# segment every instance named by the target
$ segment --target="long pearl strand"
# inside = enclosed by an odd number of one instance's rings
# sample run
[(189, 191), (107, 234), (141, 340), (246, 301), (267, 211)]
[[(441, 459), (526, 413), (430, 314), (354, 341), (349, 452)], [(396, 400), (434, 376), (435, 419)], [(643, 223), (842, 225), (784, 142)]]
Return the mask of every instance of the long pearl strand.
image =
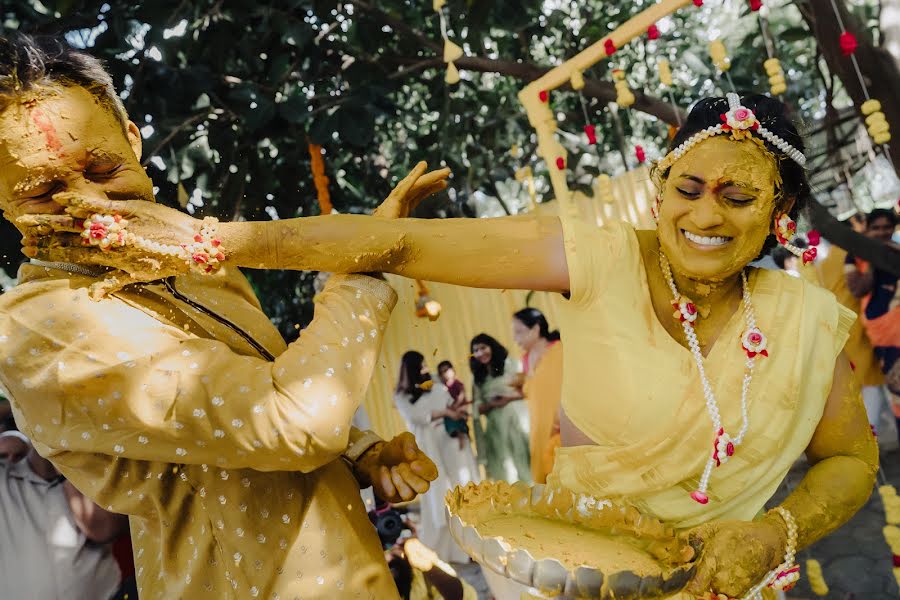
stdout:
[[(718, 405), (712, 387), (705, 371), (704, 360), (692, 320), (683, 319), (682, 324), (689, 347), (698, 368), (704, 393), (707, 410), (712, 422), (715, 435), (712, 454), (706, 463), (697, 490), (691, 493), (691, 497), (700, 504), (708, 504), (707, 490), (713, 468), (727, 461), (734, 452), (735, 448), (742, 443), (749, 427), (749, 419), (747, 401), (755, 363), (755, 357), (749, 357), (745, 363), (746, 369), (742, 382), (741, 401), (742, 424), (738, 435), (732, 439), (724, 430)], [(748, 330), (757, 329), (746, 274), (742, 270), (741, 275), (743, 309)], [(662, 272), (673, 295), (673, 303), (677, 306), (682, 297), (675, 284), (669, 262), (664, 253), (660, 250), (659, 259)]]

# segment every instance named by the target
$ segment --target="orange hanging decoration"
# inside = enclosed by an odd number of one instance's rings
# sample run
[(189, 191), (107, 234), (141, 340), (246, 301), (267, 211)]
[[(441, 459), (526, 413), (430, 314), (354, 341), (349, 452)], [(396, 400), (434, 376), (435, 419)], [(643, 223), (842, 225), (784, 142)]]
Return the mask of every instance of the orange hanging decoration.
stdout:
[(329, 183), (329, 179), (325, 174), (325, 168), (321, 146), (310, 142), (308, 146), (311, 160), (311, 167), (321, 215), (328, 215), (333, 212), (333, 208), (328, 187)]

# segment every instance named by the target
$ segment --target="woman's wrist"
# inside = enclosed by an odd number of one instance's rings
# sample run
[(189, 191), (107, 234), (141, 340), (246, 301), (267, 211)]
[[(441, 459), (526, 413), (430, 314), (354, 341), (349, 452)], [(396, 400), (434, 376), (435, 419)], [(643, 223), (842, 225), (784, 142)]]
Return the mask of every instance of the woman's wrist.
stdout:
[(763, 517), (761, 521), (769, 527), (772, 532), (774, 543), (777, 547), (774, 556), (774, 562), (768, 566), (771, 569), (779, 565), (783, 560), (785, 550), (790, 542), (790, 538), (786, 521), (776, 511), (769, 511)]
[[(249, 264), (254, 256), (256, 262), (263, 262), (268, 249), (264, 237), (257, 235), (264, 232), (254, 232), (258, 223), (248, 222), (222, 222), (218, 224), (217, 234), (226, 250), (226, 263), (230, 266), (238, 266), (253, 267), (258, 265)], [(255, 238), (258, 241), (254, 244), (248, 243)]]

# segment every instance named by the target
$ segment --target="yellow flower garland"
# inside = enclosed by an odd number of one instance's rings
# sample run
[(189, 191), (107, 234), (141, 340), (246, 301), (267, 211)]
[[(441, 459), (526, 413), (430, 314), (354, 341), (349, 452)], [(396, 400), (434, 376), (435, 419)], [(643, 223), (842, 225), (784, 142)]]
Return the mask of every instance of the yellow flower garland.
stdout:
[[(883, 485), (878, 488), (885, 510), (887, 524), (883, 529), (883, 533), (888, 544), (894, 556), (900, 556), (900, 516), (900, 499), (894, 486), (890, 485)], [(896, 566), (893, 569), (893, 573), (900, 586), (900, 567)]]

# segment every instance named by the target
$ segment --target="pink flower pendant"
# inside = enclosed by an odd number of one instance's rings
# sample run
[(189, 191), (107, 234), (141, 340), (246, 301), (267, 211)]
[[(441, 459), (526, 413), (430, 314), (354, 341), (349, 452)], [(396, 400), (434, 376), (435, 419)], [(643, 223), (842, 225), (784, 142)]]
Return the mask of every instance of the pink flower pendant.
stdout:
[(694, 323), (698, 317), (698, 311), (695, 304), (691, 300), (684, 296), (681, 296), (677, 302), (673, 302), (672, 305), (675, 310), (673, 316), (680, 322)]
[(758, 327), (749, 327), (744, 333), (741, 338), (742, 346), (749, 358), (753, 358), (759, 355), (767, 357), (769, 356), (767, 349), (767, 338)]
[(720, 428), (718, 433), (714, 441), (714, 447), (713, 458), (715, 461), (717, 467), (727, 462), (730, 457), (734, 455), (735, 450), (735, 446), (731, 437), (725, 432), (724, 428)]

